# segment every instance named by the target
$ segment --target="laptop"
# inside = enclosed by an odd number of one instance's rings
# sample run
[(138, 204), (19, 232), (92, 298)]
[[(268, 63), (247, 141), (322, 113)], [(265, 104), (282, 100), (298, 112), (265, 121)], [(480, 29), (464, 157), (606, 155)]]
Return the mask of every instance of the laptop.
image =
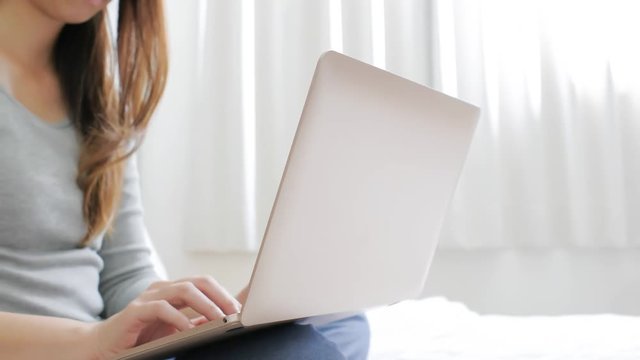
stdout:
[(331, 50), (319, 58), (249, 284), (248, 295), (241, 312), (131, 349), (120, 355), (119, 359), (150, 359), (177, 352), (182, 349), (272, 324), (323, 315), (357, 311), (419, 297), (438, 242), (440, 229), (470, 145), (479, 115), (477, 107)]

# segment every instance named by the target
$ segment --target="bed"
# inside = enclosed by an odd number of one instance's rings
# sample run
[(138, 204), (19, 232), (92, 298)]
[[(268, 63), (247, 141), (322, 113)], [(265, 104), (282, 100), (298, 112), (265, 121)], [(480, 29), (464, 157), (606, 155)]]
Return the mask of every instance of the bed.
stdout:
[(605, 314), (597, 315), (529, 316), (479, 315), (460, 303), (449, 301), (441, 296), (421, 300), (407, 301), (389, 307), (370, 310), (368, 314), (371, 328), (370, 360), (389, 359), (481, 360), (521, 359), (532, 360), (612, 359), (621, 360), (640, 359), (640, 317)]

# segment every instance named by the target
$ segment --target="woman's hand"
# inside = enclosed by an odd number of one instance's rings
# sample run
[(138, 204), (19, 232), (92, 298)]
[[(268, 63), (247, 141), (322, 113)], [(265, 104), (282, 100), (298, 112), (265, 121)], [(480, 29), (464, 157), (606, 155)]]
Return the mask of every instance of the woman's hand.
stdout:
[(247, 285), (236, 295), (236, 299), (243, 305), (245, 304), (247, 299), (249, 286)]
[[(190, 329), (207, 321), (219, 319), (227, 315), (240, 312), (241, 304), (211, 277), (205, 276), (191, 278), (175, 281), (165, 281), (154, 283), (144, 292), (119, 313), (95, 325), (92, 332), (93, 341), (97, 350), (98, 358), (103, 359), (108, 359), (125, 350), (174, 333)], [(190, 318), (179, 310), (192, 308), (199, 316)]]

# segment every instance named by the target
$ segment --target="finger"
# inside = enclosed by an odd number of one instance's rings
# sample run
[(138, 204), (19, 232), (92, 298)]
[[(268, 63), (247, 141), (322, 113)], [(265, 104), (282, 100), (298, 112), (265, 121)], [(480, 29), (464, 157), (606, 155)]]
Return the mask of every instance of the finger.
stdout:
[(144, 296), (150, 300), (165, 300), (178, 309), (185, 307), (189, 307), (199, 314), (203, 315), (210, 320), (214, 320), (226, 316), (219, 307), (192, 283), (188, 282), (179, 282), (150, 292)]
[(182, 313), (186, 315), (188, 318), (193, 319), (198, 317), (202, 315), (200, 314), (191, 308), (191, 307), (186, 306), (183, 308), (179, 309)]
[(229, 294), (226, 289), (219, 284), (213, 277), (207, 276), (197, 277), (184, 279), (183, 281), (191, 282), (220, 308), (226, 315), (239, 313), (242, 306), (239, 301)]
[(192, 324), (192, 325), (197, 326), (201, 325), (208, 322), (209, 320), (205, 317), (203, 316), (199, 316), (201, 317), (194, 318), (190, 320)]
[(187, 317), (166, 301), (162, 300), (152, 301), (143, 303), (133, 309), (135, 317), (138, 321), (149, 324), (159, 320), (176, 328), (181, 331), (187, 330), (194, 327), (193, 325)]
[(152, 282), (148, 288), (148, 290), (154, 290), (168, 286), (174, 283), (169, 281), (159, 280), (161, 281)]
[(249, 286), (247, 284), (236, 296), (236, 298), (240, 304), (245, 304), (247, 299)]

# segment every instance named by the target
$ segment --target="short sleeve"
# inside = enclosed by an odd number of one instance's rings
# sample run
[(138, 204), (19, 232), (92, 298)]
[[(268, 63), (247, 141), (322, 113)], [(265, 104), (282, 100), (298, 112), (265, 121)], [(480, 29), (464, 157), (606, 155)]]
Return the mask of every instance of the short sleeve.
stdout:
[(100, 274), (99, 290), (104, 302), (103, 318), (107, 318), (115, 314), (124, 308), (153, 282), (159, 279), (155, 271), (151, 257), (151, 245), (146, 227), (143, 220), (143, 210), (140, 192), (139, 178), (135, 156), (133, 156), (126, 162), (121, 199), (119, 208), (115, 216), (112, 231), (106, 234), (101, 248), (98, 252), (103, 259), (104, 267)]

